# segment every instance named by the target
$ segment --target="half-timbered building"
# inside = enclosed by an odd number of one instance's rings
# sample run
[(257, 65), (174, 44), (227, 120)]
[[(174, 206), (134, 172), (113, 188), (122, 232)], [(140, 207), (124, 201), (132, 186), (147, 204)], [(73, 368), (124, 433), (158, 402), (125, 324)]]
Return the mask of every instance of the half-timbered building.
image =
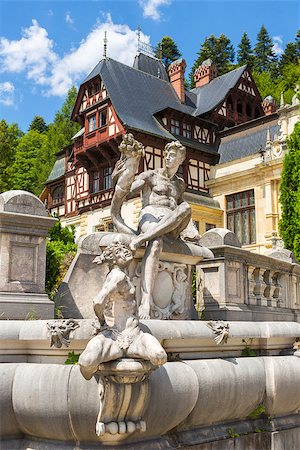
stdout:
[[(265, 116), (261, 98), (249, 69), (245, 65), (219, 77), (214, 62), (207, 59), (195, 72), (195, 88), (187, 92), (184, 85), (185, 62), (182, 58), (171, 64), (168, 73), (160, 60), (139, 51), (132, 67), (126, 65), (109, 58), (103, 58), (81, 84), (71, 119), (81, 124), (81, 129), (73, 138), (73, 143), (61, 151), (47, 181), (47, 205), (50, 212), (59, 215), (65, 224), (74, 224), (79, 235), (98, 230), (111, 229), (109, 207), (112, 196), (111, 172), (119, 156), (118, 146), (125, 132), (132, 132), (137, 140), (145, 145), (145, 156), (140, 164), (139, 171), (161, 167), (163, 162), (163, 149), (166, 143), (172, 140), (180, 140), (187, 150), (187, 157), (181, 171), (187, 186), (186, 196), (192, 207), (194, 220), (198, 223), (200, 234), (213, 226), (223, 226), (223, 211), (218, 203), (209, 195), (207, 183), (210, 178), (210, 170), (219, 160), (218, 150), (221, 131)], [(137, 221), (140, 204), (139, 198), (132, 198), (125, 203), (123, 214)]]

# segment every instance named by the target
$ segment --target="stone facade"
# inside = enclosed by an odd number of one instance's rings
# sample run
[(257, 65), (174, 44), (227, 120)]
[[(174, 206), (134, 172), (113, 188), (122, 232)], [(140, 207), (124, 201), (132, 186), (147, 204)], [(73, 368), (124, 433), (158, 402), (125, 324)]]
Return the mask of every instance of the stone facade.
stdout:
[(24, 191), (9, 191), (0, 195), (0, 298), (0, 313), (3, 319), (24, 319), (27, 315), (33, 318), (53, 318), (54, 308), (53, 303), (48, 298), (45, 292), (46, 248), (46, 238), (49, 228), (54, 224), (56, 219), (50, 218), (42, 202), (34, 195)]

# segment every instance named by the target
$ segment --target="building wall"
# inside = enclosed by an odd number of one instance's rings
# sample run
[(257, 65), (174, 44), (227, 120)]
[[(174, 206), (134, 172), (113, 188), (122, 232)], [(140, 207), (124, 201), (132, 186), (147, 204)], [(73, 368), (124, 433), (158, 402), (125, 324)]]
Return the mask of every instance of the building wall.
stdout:
[(279, 203), (281, 176), (284, 155), (286, 150), (286, 139), (292, 132), (296, 123), (299, 121), (299, 105), (296, 104), (292, 106), (288, 105), (279, 109), (279, 124), (281, 128), (281, 134), (272, 141), (270, 145), (266, 147), (264, 156), (258, 152), (250, 156), (214, 166), (211, 170), (211, 178), (207, 184), (211, 195), (213, 199), (217, 200), (224, 211), (222, 226), (227, 227), (226, 201), (226, 196), (240, 192), (247, 191), (253, 189), (255, 202), (256, 236), (256, 243), (244, 246), (244, 248), (260, 253), (265, 253), (269, 251), (272, 246), (272, 238), (279, 237), (278, 226), (281, 212)]

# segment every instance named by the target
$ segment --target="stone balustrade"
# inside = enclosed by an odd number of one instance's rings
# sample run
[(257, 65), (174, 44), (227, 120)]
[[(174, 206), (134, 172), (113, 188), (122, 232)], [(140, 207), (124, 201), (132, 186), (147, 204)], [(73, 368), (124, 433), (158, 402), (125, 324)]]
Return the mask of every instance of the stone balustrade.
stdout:
[[(282, 249), (274, 251), (268, 256), (254, 253), (238, 247), (233, 240), (228, 246), (222, 239), (216, 242), (212, 239), (212, 245), (208, 245), (214, 254), (214, 259), (202, 261), (198, 266), (198, 309), (205, 309), (205, 318), (210, 319), (249, 320), (275, 320), (300, 321), (300, 265), (289, 255), (287, 251)], [(208, 237), (203, 235), (204, 243), (208, 244)], [(217, 233), (219, 231), (206, 232), (206, 235)]]

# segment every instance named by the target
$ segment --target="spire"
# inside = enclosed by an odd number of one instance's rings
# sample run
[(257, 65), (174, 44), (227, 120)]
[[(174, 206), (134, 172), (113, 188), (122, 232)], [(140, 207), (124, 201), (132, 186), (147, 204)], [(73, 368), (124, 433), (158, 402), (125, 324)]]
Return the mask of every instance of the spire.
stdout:
[(103, 57), (106, 58), (107, 56), (107, 32), (105, 29), (104, 34), (104, 38), (103, 43), (104, 41)]
[(138, 47), (138, 51), (139, 49), (139, 47), (141, 35), (141, 29), (140, 25), (138, 25), (137, 30)]

